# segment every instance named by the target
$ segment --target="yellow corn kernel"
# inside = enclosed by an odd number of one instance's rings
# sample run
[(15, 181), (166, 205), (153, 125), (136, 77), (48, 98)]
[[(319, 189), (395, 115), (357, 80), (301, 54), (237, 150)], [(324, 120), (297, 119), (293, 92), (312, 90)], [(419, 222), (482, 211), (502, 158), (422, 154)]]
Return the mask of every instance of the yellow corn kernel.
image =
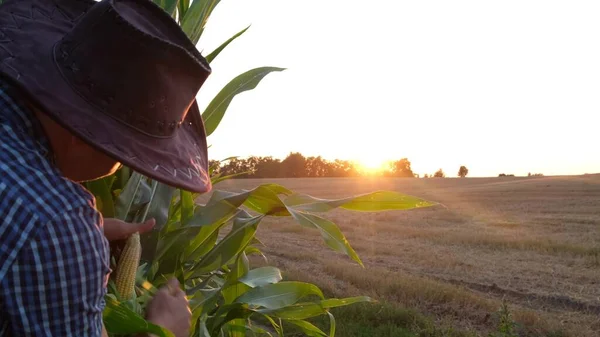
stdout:
[(137, 270), (141, 256), (141, 246), (139, 233), (134, 233), (128, 238), (121, 254), (117, 265), (115, 285), (120, 295), (123, 300), (128, 300), (133, 297), (135, 288), (135, 279)]

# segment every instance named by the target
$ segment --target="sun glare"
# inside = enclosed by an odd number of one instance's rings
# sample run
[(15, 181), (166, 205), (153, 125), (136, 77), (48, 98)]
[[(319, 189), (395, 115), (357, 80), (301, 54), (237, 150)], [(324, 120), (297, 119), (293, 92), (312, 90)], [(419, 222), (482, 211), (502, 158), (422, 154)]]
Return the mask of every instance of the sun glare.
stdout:
[(359, 166), (362, 171), (366, 173), (376, 173), (381, 172), (384, 168), (385, 163), (384, 160), (377, 158), (370, 158), (366, 157), (368, 158), (363, 158), (358, 161)]

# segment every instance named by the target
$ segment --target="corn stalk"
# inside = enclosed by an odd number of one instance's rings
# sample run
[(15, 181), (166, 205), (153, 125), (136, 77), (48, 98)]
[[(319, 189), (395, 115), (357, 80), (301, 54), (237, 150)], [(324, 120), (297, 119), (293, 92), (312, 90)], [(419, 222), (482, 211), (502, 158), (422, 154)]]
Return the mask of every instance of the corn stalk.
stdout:
[[(155, 291), (171, 277), (177, 277), (187, 293), (193, 315), (192, 336), (214, 337), (221, 336), (272, 335), (261, 323), (268, 322), (277, 335), (283, 336), (284, 326), (292, 326), (310, 336), (333, 336), (335, 332), (335, 320), (330, 308), (373, 300), (365, 296), (339, 299), (326, 299), (320, 289), (313, 284), (291, 281), (282, 281), (281, 271), (273, 266), (251, 267), (247, 256), (255, 254), (264, 256), (259, 248), (262, 243), (255, 237), (260, 221), (266, 217), (291, 217), (300, 225), (314, 230), (321, 235), (325, 244), (334, 251), (342, 252), (362, 267), (363, 263), (337, 225), (320, 214), (339, 208), (351, 211), (374, 212), (392, 210), (405, 210), (434, 205), (421, 199), (388, 191), (382, 191), (340, 199), (321, 199), (296, 193), (278, 184), (263, 184), (251, 190), (235, 193), (215, 189), (206, 203), (197, 202), (198, 195), (153, 181), (124, 167), (113, 176), (87, 183), (87, 188), (96, 195), (98, 207), (105, 217), (115, 217), (128, 221), (142, 221), (148, 216), (156, 219), (155, 229), (150, 233), (135, 236), (123, 245), (115, 245), (111, 251), (117, 270), (118, 286), (114, 277), (110, 280), (104, 322), (109, 334), (131, 336), (145, 332), (160, 336), (171, 336), (170, 332), (143, 319), (144, 307)], [(222, 119), (230, 103), (238, 93), (254, 89), (265, 76), (284, 69), (275, 67), (262, 67), (247, 71), (233, 79), (215, 96), (202, 113), (208, 135), (214, 132)], [(153, 0), (178, 21), (193, 42), (197, 43), (218, 0)], [(323, 315), (330, 318), (329, 334), (324, 332), (306, 319)], [(244, 34), (247, 28), (233, 36), (207, 56), (211, 62), (236, 39)], [(213, 173), (211, 178), (214, 185), (226, 178)]]

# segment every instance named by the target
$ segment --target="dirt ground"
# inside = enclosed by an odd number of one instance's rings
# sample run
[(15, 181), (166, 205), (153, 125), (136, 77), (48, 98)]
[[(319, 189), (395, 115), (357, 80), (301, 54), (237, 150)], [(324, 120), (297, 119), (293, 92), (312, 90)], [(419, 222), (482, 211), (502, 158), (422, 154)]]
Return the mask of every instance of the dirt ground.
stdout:
[(457, 327), (483, 336), (494, 329), (494, 315), (504, 299), (526, 335), (600, 336), (600, 175), (556, 177), (451, 178), (409, 179), (375, 178), (231, 180), (218, 184), (215, 189), (237, 191), (254, 187), (262, 183), (278, 183), (292, 190), (323, 198), (343, 197), (380, 190), (392, 190), (439, 202), (439, 206), (414, 210), (368, 213), (335, 210), (321, 215), (337, 223), (364, 263), (363, 269), (344, 255), (332, 251), (324, 245), (318, 232), (298, 225), (288, 218), (271, 218), (264, 221), (259, 229), (258, 238), (267, 246), (262, 248), (269, 259), (295, 278), (314, 282), (334, 296), (368, 295), (404, 308), (415, 309), (433, 318), (441, 324)]

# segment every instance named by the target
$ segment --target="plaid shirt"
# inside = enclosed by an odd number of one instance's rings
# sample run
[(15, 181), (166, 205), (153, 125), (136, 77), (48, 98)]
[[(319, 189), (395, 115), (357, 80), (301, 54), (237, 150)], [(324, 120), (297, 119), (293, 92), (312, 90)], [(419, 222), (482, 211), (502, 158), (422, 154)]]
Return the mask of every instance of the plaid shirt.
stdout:
[(64, 178), (49, 158), (51, 154), (49, 144), (40, 125), (30, 110), (10, 94), (11, 88), (0, 81), (0, 336), (102, 336), (102, 315), (107, 278), (109, 273), (109, 246), (103, 234), (101, 215), (95, 210), (95, 198), (79, 184)]

